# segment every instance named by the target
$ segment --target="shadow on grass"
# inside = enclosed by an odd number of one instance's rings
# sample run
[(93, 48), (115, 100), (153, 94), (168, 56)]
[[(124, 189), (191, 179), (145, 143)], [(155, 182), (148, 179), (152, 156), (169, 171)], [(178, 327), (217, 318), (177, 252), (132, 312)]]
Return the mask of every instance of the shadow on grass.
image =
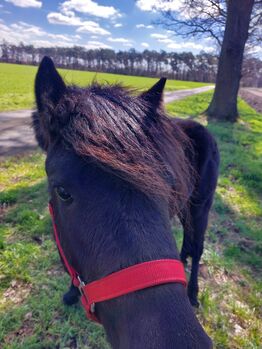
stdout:
[[(0, 204), (1, 206), (8, 205), (12, 205), (16, 203), (28, 203), (29, 205), (33, 202), (38, 205), (37, 206), (37, 207), (44, 203), (42, 202), (47, 199), (47, 185), (46, 180), (43, 180), (39, 182), (30, 186), (30, 185), (26, 184), (17, 188), (5, 190), (5, 191), (0, 192)], [(40, 199), (40, 201), (35, 201), (35, 199)], [(42, 196), (38, 195), (42, 194)]]
[(224, 180), (231, 181), (233, 185), (242, 186), (246, 190), (248, 195), (255, 200), (259, 202), (259, 197), (262, 193), (262, 165), (257, 150), (261, 143), (261, 132), (257, 132), (249, 129), (247, 125), (241, 124), (221, 123), (209, 122), (208, 128), (215, 137), (218, 143), (221, 157), (220, 175)]
[[(30, 186), (26, 186), (1, 192), (2, 214), (0, 220), (1, 224), (0, 233), (0, 253), (2, 281), (6, 286), (12, 279), (16, 279), (26, 281), (30, 280), (29, 264), (32, 262), (36, 263), (37, 259), (41, 256), (41, 250), (45, 249), (45, 243), (49, 238), (51, 230), (51, 223), (47, 208), (48, 196), (47, 192), (46, 179)], [(7, 206), (2, 205), (7, 202)]]
[(234, 263), (244, 265), (252, 268), (253, 272), (257, 273), (261, 273), (262, 267), (262, 262), (261, 258), (262, 250), (262, 243), (259, 225), (252, 221), (252, 217), (250, 221), (243, 215), (236, 211), (227, 203), (226, 203), (221, 195), (216, 194), (213, 206), (213, 211), (216, 216), (211, 218), (211, 224), (209, 230), (211, 240), (219, 245), (219, 249), (222, 249), (224, 257), (226, 258), (228, 262), (234, 261)]
[(9, 235), (13, 236), (21, 233), (21, 239), (33, 238), (37, 242), (38, 237), (46, 234), (47, 231), (50, 232), (50, 220), (47, 209), (48, 196), (46, 180), (43, 180), (31, 186), (25, 186), (14, 189), (7, 190), (0, 193), (0, 201), (2, 208), (3, 215), (0, 219), (2, 225), (0, 237), (0, 241), (2, 240), (3, 245), (4, 236)]
[(233, 124), (225, 122), (208, 122), (208, 128), (215, 137), (218, 143), (221, 159), (219, 184), (213, 208), (219, 217), (220, 235), (220, 242), (223, 246), (223, 251), (225, 258), (233, 260), (237, 263), (251, 267), (256, 272), (261, 272), (262, 264), (261, 256), (262, 250), (262, 243), (260, 229), (262, 210), (260, 200), (262, 192), (262, 165), (259, 157), (258, 150), (261, 143), (261, 132), (254, 124), (259, 119), (257, 113), (247, 106), (250, 112), (245, 112), (241, 118), (240, 122)]

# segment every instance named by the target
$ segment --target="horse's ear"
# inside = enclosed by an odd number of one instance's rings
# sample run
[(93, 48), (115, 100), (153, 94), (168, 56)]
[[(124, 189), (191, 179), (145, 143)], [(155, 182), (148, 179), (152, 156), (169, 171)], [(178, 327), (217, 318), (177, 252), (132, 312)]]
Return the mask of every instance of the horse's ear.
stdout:
[(35, 92), (37, 107), (40, 112), (44, 109), (46, 103), (50, 104), (55, 106), (66, 90), (66, 86), (63, 80), (57, 71), (53, 62), (51, 58), (45, 56), (42, 60), (39, 67), (36, 77), (35, 82)]
[(161, 78), (160, 80), (147, 91), (142, 93), (141, 96), (144, 100), (148, 101), (155, 109), (161, 107), (163, 102), (163, 93), (167, 78)]
[(50, 142), (51, 134), (55, 132), (54, 127), (55, 124), (53, 118), (52, 111), (56, 106), (66, 90), (66, 86), (63, 80), (57, 71), (51, 58), (45, 56), (42, 60), (39, 67), (35, 80), (35, 94), (37, 107), (37, 111), (33, 115), (33, 126), (36, 138), (40, 147), (46, 151)]

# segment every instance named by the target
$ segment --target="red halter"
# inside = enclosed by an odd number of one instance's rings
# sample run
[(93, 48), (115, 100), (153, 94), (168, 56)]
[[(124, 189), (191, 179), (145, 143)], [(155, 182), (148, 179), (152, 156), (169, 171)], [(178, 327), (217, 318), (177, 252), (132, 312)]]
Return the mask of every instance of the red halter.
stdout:
[(96, 281), (86, 284), (81, 279), (79, 275), (69, 263), (63, 251), (58, 235), (58, 231), (55, 223), (53, 210), (51, 204), (49, 204), (49, 209), (52, 219), (56, 244), (66, 267), (71, 277), (74, 286), (78, 287), (81, 294), (81, 301), (85, 310), (88, 318), (94, 321), (99, 322), (99, 321), (95, 315), (95, 305), (96, 303), (112, 299), (129, 293), (165, 283), (181, 283), (186, 287), (187, 283), (183, 265), (179, 260), (169, 259), (154, 260), (137, 264), (113, 273)]

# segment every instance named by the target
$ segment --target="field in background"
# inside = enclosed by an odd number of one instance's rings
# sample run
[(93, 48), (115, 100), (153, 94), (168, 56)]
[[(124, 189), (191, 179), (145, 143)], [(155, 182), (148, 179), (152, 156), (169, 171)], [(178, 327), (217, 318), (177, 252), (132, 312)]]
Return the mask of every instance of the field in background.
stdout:
[[(197, 313), (202, 324), (213, 339), (217, 349), (257, 349), (261, 347), (262, 324), (260, 319), (262, 302), (261, 288), (262, 252), (261, 230), (262, 218), (261, 196), (262, 192), (262, 115), (256, 112), (241, 100), (239, 107), (241, 115), (239, 122), (233, 125), (225, 123), (212, 123), (207, 126), (217, 139), (221, 154), (221, 164), (219, 184), (212, 211), (200, 271), (200, 296), (201, 306)], [(80, 306), (66, 307), (61, 304), (61, 297), (69, 282), (69, 277), (63, 272), (55, 245), (51, 238), (51, 224), (47, 208), (48, 199), (44, 169), (44, 156), (37, 151), (30, 155), (7, 160), (1, 163), (0, 172), (0, 201), (2, 206), (0, 240), (0, 341), (4, 349), (57, 348), (103, 349), (108, 348), (101, 328), (86, 319), (83, 310)], [(170, 104), (167, 109), (174, 115), (185, 117), (190, 116), (206, 125), (206, 118), (200, 114), (207, 107), (212, 93), (203, 93)], [(177, 241), (181, 244), (181, 230), (179, 226), (174, 226), (174, 231)]]
[[(38, 68), (34, 66), (18, 65), (14, 64), (0, 63), (0, 111), (23, 109), (28, 109), (33, 108), (34, 102), (33, 88), (34, 84), (34, 80), (37, 69)], [(120, 75), (104, 73), (98, 73), (72, 70), (58, 69), (62, 76), (68, 84), (78, 84), (82, 86), (85, 86), (95, 79), (100, 82), (106, 82), (111, 83), (120, 82), (127, 86), (135, 86), (139, 89), (145, 89), (151, 87), (158, 79), (144, 77)], [(210, 84), (186, 81), (168, 80), (166, 86), (166, 90), (174, 90), (187, 89), (209, 85)]]

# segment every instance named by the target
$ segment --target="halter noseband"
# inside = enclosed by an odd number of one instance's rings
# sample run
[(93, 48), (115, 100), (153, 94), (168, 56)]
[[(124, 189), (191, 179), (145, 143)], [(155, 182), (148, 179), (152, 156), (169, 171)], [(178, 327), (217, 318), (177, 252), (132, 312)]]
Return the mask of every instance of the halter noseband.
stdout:
[(86, 284), (81, 280), (80, 276), (69, 263), (64, 253), (59, 239), (58, 232), (55, 222), (53, 209), (49, 202), (49, 209), (52, 220), (56, 244), (73, 283), (79, 290), (81, 294), (81, 301), (88, 318), (94, 321), (99, 322), (99, 321), (95, 315), (95, 304), (104, 301), (119, 297), (130, 293), (136, 291), (162, 284), (171, 283), (181, 283), (186, 287), (187, 283), (183, 265), (179, 260), (169, 259), (154, 260), (137, 264), (123, 269), (93, 282)]

